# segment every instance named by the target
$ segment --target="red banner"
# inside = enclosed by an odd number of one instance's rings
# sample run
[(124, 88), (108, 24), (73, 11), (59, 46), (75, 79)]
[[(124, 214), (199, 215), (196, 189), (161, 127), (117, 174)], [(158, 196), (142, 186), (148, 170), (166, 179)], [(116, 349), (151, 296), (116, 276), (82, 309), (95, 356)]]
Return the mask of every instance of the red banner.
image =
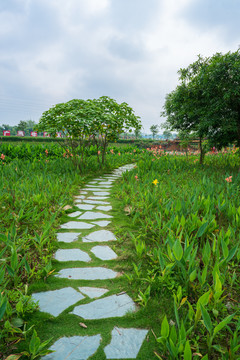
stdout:
[(46, 137), (50, 137), (50, 134), (46, 133), (48, 132), (43, 132), (43, 136)]
[(23, 136), (21, 137), (25, 136), (25, 132), (23, 131), (17, 131), (17, 136)]
[(37, 132), (33, 131), (31, 133), (32, 138), (33, 137), (37, 137)]
[(8, 130), (4, 130), (3, 132), (3, 136), (10, 136), (10, 131)]
[(61, 138), (61, 132), (57, 132), (56, 135), (57, 138)]

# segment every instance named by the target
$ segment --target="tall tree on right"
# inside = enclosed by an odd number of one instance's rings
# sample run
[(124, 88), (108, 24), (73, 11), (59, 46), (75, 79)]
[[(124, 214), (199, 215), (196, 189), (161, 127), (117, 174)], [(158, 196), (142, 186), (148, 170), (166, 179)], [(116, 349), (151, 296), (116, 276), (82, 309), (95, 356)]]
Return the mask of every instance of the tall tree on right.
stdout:
[(202, 139), (207, 138), (210, 144), (220, 148), (234, 142), (240, 147), (240, 48), (236, 52), (224, 54), (217, 53), (211, 57), (205, 58), (199, 56), (197, 61), (185, 68), (178, 71), (180, 83), (174, 91), (167, 95), (162, 115), (167, 117), (165, 128), (172, 130), (195, 132), (200, 139), (201, 157), (200, 159), (202, 163), (204, 152), (202, 146)]

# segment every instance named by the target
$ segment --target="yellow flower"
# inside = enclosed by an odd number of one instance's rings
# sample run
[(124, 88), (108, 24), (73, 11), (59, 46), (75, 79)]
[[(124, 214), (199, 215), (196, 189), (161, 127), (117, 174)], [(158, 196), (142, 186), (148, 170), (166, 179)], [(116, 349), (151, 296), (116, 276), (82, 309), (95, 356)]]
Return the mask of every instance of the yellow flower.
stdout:
[(158, 180), (156, 178), (152, 183), (156, 186), (158, 184)]

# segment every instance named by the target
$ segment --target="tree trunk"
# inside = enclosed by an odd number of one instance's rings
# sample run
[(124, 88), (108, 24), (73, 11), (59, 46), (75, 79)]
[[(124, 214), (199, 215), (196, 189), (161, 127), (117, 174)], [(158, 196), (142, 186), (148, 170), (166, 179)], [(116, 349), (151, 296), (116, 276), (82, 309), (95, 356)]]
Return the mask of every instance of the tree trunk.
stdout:
[(202, 139), (200, 136), (199, 141), (200, 155), (200, 164), (203, 164), (204, 158), (204, 153), (202, 145)]

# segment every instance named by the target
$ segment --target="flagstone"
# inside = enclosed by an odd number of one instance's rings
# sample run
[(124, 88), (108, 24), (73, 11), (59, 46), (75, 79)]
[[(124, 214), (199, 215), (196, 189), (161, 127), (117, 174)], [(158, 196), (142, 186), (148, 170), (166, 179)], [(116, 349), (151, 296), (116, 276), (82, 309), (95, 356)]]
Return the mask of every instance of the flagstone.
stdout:
[(88, 199), (93, 200), (100, 201), (105, 200), (109, 198), (108, 196), (89, 196)]
[(55, 259), (59, 261), (77, 261), (90, 262), (91, 260), (90, 256), (85, 252), (79, 249), (59, 249), (55, 254)]
[(83, 213), (79, 211), (75, 211), (77, 212), (67, 214), (67, 216), (72, 217), (77, 217), (81, 215)]
[(106, 196), (110, 195), (110, 193), (105, 191), (100, 191), (102, 192), (99, 191), (95, 192), (94, 190), (93, 192), (94, 196)]
[(100, 319), (116, 317), (121, 317), (125, 315), (129, 312), (133, 312), (136, 311), (136, 306), (132, 299), (126, 294), (120, 295), (114, 295), (106, 297), (102, 299), (99, 299), (87, 304), (76, 306), (71, 313), (81, 317), (85, 319)]
[(96, 221), (92, 222), (92, 223), (101, 227), (105, 227), (111, 223), (111, 221), (107, 221), (101, 220), (103, 221)]
[(96, 257), (102, 260), (112, 260), (117, 258), (117, 254), (108, 246), (96, 246), (92, 248), (91, 251)]
[(118, 273), (110, 269), (105, 268), (101, 267), (90, 267), (86, 268), (73, 268), (61, 269), (58, 274), (55, 275), (55, 277), (64, 278), (68, 278), (74, 280), (97, 280), (112, 279), (118, 276)]
[(82, 241), (85, 242), (104, 242), (113, 241), (117, 240), (115, 236), (111, 231), (107, 230), (98, 230), (96, 231), (95, 231), (82, 238)]
[(112, 210), (112, 206), (99, 206), (95, 208), (98, 210), (103, 211), (108, 211)]
[(100, 297), (109, 291), (108, 289), (103, 288), (87, 287), (78, 287), (79, 291), (91, 298), (96, 298)]
[(97, 350), (100, 345), (101, 340), (101, 336), (102, 335), (98, 334), (94, 336), (83, 336), (63, 337), (56, 341), (49, 349), (54, 351), (54, 352), (43, 357), (42, 356), (42, 360), (86, 360), (94, 354)]
[(87, 191), (82, 191), (81, 189), (80, 194), (87, 194)]
[(75, 196), (76, 201), (77, 200), (84, 199), (87, 197), (84, 195), (79, 195)]
[(93, 220), (97, 219), (112, 218), (112, 216), (110, 215), (105, 214), (98, 212), (88, 211), (86, 212), (78, 218), (81, 220)]
[(86, 199), (87, 200), (83, 200), (83, 203), (91, 204), (95, 204), (98, 205), (96, 204), (103, 205), (109, 205), (109, 202), (99, 200), (95, 200), (91, 199), (90, 200)]
[(32, 296), (33, 300), (39, 302), (39, 308), (41, 312), (51, 313), (50, 314), (56, 317), (57, 316), (70, 306), (74, 305), (74, 304), (83, 299), (84, 299), (84, 296), (80, 293), (74, 289), (70, 287), (66, 287), (58, 290), (47, 291), (45, 292), (33, 293)]
[(107, 189), (106, 188), (96, 187), (90, 187), (83, 189), (89, 191), (87, 192), (98, 191), (106, 191)]
[(90, 229), (95, 226), (93, 225), (88, 223), (75, 221), (70, 221), (70, 222), (63, 224), (60, 226), (62, 229)]
[(83, 203), (77, 205), (79, 209), (87, 211), (88, 210), (93, 210), (95, 207), (95, 205), (85, 204), (81, 204)]
[(148, 330), (137, 329), (131, 328), (128, 329), (118, 328), (115, 327), (112, 331), (112, 336), (111, 343), (105, 347), (104, 351), (107, 359), (135, 359), (137, 356), (145, 338), (148, 332)]
[(70, 243), (75, 241), (79, 239), (78, 238), (81, 233), (80, 232), (78, 233), (66, 232), (64, 233), (59, 233), (55, 234), (57, 235), (57, 240), (60, 242)]

